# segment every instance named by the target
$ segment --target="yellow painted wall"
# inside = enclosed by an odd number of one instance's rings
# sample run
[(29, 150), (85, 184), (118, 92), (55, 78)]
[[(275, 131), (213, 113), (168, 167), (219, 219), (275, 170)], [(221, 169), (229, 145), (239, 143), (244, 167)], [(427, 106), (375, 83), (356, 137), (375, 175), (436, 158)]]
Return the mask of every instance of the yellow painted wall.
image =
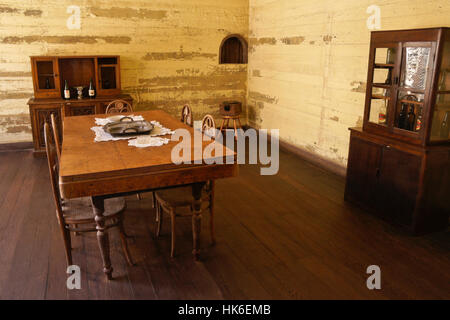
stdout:
[[(30, 123), (26, 102), (32, 94), (29, 55), (102, 54), (121, 54), (122, 89), (134, 97), (138, 109), (162, 108), (177, 116), (183, 103), (191, 103), (197, 119), (209, 112), (218, 117), (217, 106), (222, 100), (237, 99), (249, 104), (246, 113), (250, 125), (267, 128), (280, 128), (280, 138), (344, 166), (347, 158), (349, 137), (348, 127), (362, 125), (369, 42), (369, 31), (365, 23), (370, 15), (366, 11), (369, 6), (376, 5), (381, 9), (381, 30), (450, 26), (450, 0), (408, 0), (316, 0), (229, 0), (225, 1), (205, 0), (159, 0), (155, 1), (133, 0), (96, 1), (80, 0), (0, 0), (0, 143), (31, 140)], [(218, 48), (222, 38), (231, 33), (239, 33), (249, 39), (249, 66), (233, 65), (218, 65)], [(69, 30), (65, 24), (70, 15), (66, 11), (68, 5), (79, 5), (81, 10), (81, 30)]]
[(248, 119), (250, 124), (259, 127), (280, 129), (280, 138), (325, 158), (330, 159), (340, 165), (345, 166), (347, 161), (349, 138), (348, 127), (362, 126), (370, 35), (366, 22), (371, 14), (365, 12), (370, 5), (377, 5), (381, 10), (381, 30), (388, 30), (450, 26), (450, 0), (370, 0), (277, 0), (250, 0), (249, 38)]
[[(248, 38), (248, 0), (228, 0), (224, 1), (208, 0), (116, 0), (112, 1), (66, 0), (0, 0), (0, 143), (32, 141), (27, 101), (33, 93), (29, 55), (56, 55), (117, 54), (121, 56), (122, 87), (124, 92), (133, 95), (137, 109), (160, 108), (178, 116), (182, 105), (189, 102), (193, 108), (194, 118), (198, 119), (206, 113), (218, 114), (218, 104), (224, 100), (237, 99), (246, 102), (247, 65), (218, 65), (218, 49), (223, 38), (230, 33), (238, 33)], [(69, 5), (78, 5), (81, 10), (81, 30), (70, 30), (65, 26), (70, 14), (65, 11)]]

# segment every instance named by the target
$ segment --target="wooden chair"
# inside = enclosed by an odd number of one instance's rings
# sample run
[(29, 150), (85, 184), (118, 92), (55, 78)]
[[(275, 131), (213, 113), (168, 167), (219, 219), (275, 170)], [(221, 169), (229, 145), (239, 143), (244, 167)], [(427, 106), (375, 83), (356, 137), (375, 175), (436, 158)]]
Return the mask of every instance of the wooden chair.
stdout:
[(61, 156), (61, 145), (59, 132), (56, 120), (55, 115), (53, 112), (50, 116), (51, 123), (52, 127), (54, 142), (55, 142), (57, 158), (58, 162), (59, 163)]
[[(188, 125), (192, 127), (193, 125), (193, 120), (192, 111), (191, 107), (187, 104), (183, 106), (181, 113), (181, 122)], [(156, 208), (156, 195), (154, 190), (152, 193), (152, 204), (153, 208)], [(158, 221), (158, 216), (156, 219), (157, 223)], [(138, 195), (139, 200), (140, 199), (140, 195)]]
[[(71, 232), (83, 233), (86, 232), (96, 232), (96, 223), (92, 211), (92, 206), (89, 198), (85, 198), (66, 200), (62, 203), (58, 184), (59, 170), (59, 164), (57, 161), (57, 156), (56, 145), (50, 131), (49, 125), (46, 121), (44, 125), (44, 136), (49, 170), (52, 189), (56, 210), (56, 214), (64, 243), (66, 255), (66, 261), (68, 266), (72, 265), (72, 261)], [(125, 202), (123, 198), (113, 198), (105, 201), (105, 211), (104, 215), (106, 219), (105, 224), (106, 229), (114, 227), (118, 227), (126, 259), (129, 264), (134, 265), (129, 252), (123, 225), (124, 213), (126, 206)]]
[[(192, 188), (189, 186), (175, 188), (155, 191), (156, 205), (156, 238), (160, 235), (164, 211), (171, 216), (171, 257), (174, 257), (175, 249), (175, 221), (177, 217), (192, 217), (193, 205)], [(206, 183), (204, 188), (202, 191), (202, 210), (209, 210), (210, 214), (210, 234), (212, 244), (215, 244), (214, 225), (214, 204), (215, 182), (212, 180)], [(213, 117), (207, 114), (202, 121), (202, 131), (205, 132), (205, 131), (215, 127), (215, 123)]]
[[(118, 99), (115, 100), (110, 102), (106, 108), (105, 114), (111, 114), (129, 112), (133, 112), (133, 108), (132, 108), (131, 104), (124, 100)], [(138, 192), (137, 196), (138, 200), (142, 199), (141, 195)]]
[(188, 125), (192, 127), (193, 125), (193, 119), (192, 110), (189, 105), (187, 105), (187, 104), (183, 106), (181, 114), (181, 122)]
[(118, 99), (110, 102), (106, 108), (106, 114), (120, 113), (129, 112), (133, 112), (133, 108), (132, 108), (131, 104), (124, 100)]
[(216, 128), (216, 125), (214, 119), (211, 115), (205, 115), (203, 119), (202, 120), (202, 124), (201, 129), (202, 127), (202, 132), (209, 134), (211, 137), (215, 137), (216, 136), (215, 132)]

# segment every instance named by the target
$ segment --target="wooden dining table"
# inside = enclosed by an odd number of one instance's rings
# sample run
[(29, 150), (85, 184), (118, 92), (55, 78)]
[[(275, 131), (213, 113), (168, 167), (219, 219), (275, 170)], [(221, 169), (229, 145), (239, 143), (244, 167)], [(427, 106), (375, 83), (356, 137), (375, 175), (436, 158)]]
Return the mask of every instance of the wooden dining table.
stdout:
[[(67, 117), (63, 118), (63, 139), (59, 173), (59, 184), (62, 198), (67, 199), (86, 197), (91, 197), (97, 232), (97, 238), (103, 261), (103, 270), (108, 279), (112, 279), (113, 268), (111, 264), (108, 233), (105, 227), (104, 208), (104, 200), (109, 198), (156, 190), (186, 185), (192, 186), (193, 206), (192, 226), (193, 230), (193, 256), (198, 261), (200, 251), (199, 242), (202, 216), (201, 211), (201, 192), (206, 181), (238, 176), (238, 166), (236, 162), (236, 153), (221, 144), (222, 155), (213, 153), (197, 163), (193, 163), (210, 143), (220, 143), (212, 140), (194, 144), (194, 129), (184, 124), (174, 117), (161, 110), (132, 112), (133, 115), (141, 115), (147, 121), (156, 120), (163, 126), (172, 130), (184, 128), (191, 133), (191, 163), (174, 164), (171, 155), (173, 147), (180, 142), (172, 141), (165, 145), (140, 148), (128, 145), (128, 140), (94, 142), (95, 133), (91, 129), (95, 124), (95, 118), (107, 117), (109, 115), (94, 115)], [(224, 164), (206, 164), (213, 159), (222, 158)], [(170, 135), (162, 136), (170, 139)]]

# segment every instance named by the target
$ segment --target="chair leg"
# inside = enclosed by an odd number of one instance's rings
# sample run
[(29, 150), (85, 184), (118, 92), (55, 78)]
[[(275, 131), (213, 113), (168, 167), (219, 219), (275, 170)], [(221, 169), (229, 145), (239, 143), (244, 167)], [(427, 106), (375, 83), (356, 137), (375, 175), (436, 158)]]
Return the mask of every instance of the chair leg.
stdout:
[(65, 249), (67, 266), (73, 265), (72, 264), (72, 258), (71, 249), (72, 251), (71, 242), (71, 238), (70, 231), (66, 229), (62, 226), (60, 226), (63, 238)]
[(152, 208), (156, 208), (156, 196), (154, 190), (152, 193)]
[(156, 237), (157, 239), (160, 235), (162, 225), (163, 215), (163, 210), (161, 205), (159, 204), (157, 204), (157, 215), (156, 232)]
[(171, 211), (171, 247), (171, 256), (173, 259), (175, 252), (175, 240), (176, 236), (175, 231), (175, 215), (173, 209)]
[(215, 182), (213, 181), (211, 181), (212, 185), (210, 199), (209, 207), (210, 215), (210, 232), (212, 246), (213, 245), (217, 244), (216, 243), (214, 225), (214, 200)]
[(128, 246), (126, 238), (126, 233), (125, 235), (124, 229), (123, 220), (121, 220), (118, 226), (123, 249), (125, 256), (127, 261), (130, 266), (133, 266), (134, 264), (131, 257)]
[(137, 193), (137, 198), (138, 200), (142, 200), (141, 194), (139, 193)]

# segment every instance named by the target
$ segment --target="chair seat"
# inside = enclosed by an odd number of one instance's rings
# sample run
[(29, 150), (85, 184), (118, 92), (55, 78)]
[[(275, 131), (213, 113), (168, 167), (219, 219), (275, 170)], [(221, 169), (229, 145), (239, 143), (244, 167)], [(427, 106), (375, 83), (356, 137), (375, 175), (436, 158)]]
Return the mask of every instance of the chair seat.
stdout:
[[(84, 198), (80, 198), (68, 200), (65, 200), (63, 206), (63, 213), (66, 223), (72, 224), (95, 223), (94, 215), (90, 198), (86, 197)], [(110, 219), (123, 212), (126, 207), (126, 203), (124, 197), (118, 197), (104, 200), (105, 210), (103, 215), (106, 219)]]
[[(192, 191), (192, 187), (188, 186), (180, 187), (168, 189), (159, 190), (155, 192), (157, 201), (164, 205), (174, 207), (184, 206), (188, 206), (192, 205), (193, 201)], [(202, 201), (209, 201), (208, 194), (202, 191)]]

